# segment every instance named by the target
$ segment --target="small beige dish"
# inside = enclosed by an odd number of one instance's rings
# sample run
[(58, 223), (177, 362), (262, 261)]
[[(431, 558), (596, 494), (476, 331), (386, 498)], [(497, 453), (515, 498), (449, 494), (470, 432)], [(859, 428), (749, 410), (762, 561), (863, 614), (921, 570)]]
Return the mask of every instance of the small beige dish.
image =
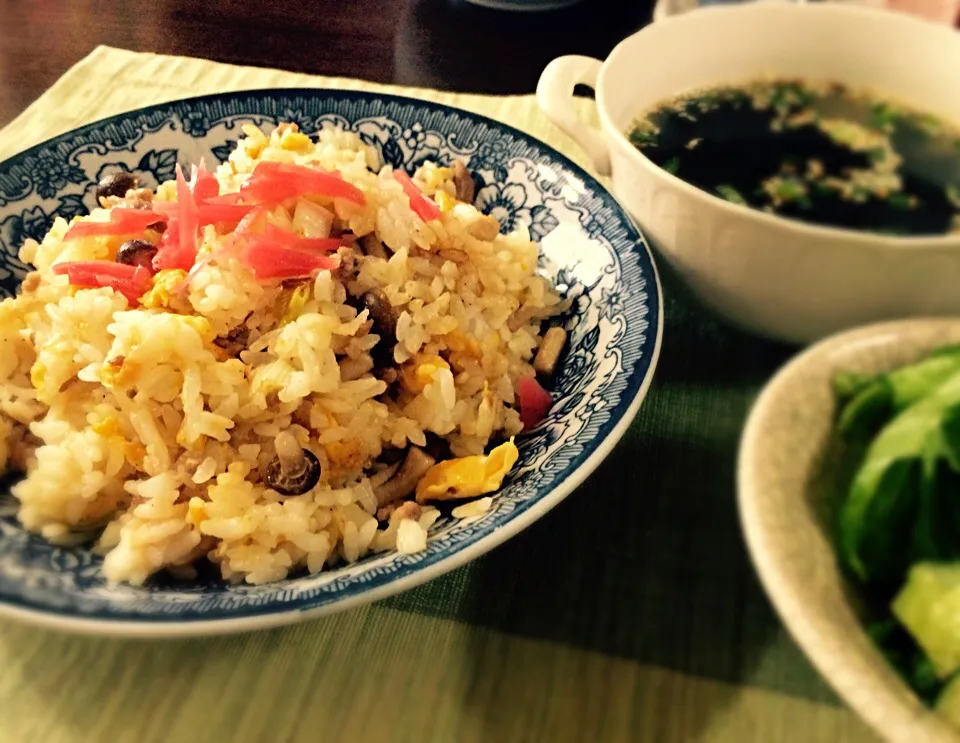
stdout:
[(959, 743), (960, 734), (922, 704), (875, 648), (865, 632), (857, 612), (857, 597), (839, 571), (827, 519), (822, 515), (829, 505), (829, 487), (823, 474), (830, 455), (835, 413), (832, 379), (839, 370), (875, 374), (918, 360), (938, 346), (960, 342), (960, 318), (911, 320), (873, 325), (833, 336), (806, 350), (784, 367), (764, 389), (749, 416), (741, 442), (738, 467), (739, 508), (746, 541), (762, 583), (789, 631), (827, 681), (883, 738), (893, 743)]

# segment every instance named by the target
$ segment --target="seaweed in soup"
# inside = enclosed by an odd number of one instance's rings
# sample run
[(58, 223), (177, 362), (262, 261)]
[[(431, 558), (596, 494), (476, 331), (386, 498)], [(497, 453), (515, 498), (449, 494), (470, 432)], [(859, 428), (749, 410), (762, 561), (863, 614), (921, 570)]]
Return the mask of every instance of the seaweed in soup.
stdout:
[(737, 204), (812, 223), (894, 235), (935, 235), (960, 230), (960, 132), (928, 114), (897, 106), (872, 93), (856, 92), (836, 83), (812, 83), (791, 79), (777, 79), (718, 87), (680, 96), (656, 107), (637, 121), (628, 135), (634, 146), (659, 166), (692, 185)]

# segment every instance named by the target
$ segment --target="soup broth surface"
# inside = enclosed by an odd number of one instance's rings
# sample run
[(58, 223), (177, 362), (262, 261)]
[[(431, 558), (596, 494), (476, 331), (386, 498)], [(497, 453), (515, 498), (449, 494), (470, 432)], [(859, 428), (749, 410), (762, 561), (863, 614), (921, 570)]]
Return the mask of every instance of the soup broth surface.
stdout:
[(628, 135), (634, 146), (656, 164), (694, 186), (732, 202), (812, 223), (892, 235), (935, 235), (960, 231), (960, 131), (925, 113), (898, 106), (870, 92), (853, 91), (837, 83), (813, 83), (795, 79), (769, 79), (702, 90), (666, 101), (638, 119)]

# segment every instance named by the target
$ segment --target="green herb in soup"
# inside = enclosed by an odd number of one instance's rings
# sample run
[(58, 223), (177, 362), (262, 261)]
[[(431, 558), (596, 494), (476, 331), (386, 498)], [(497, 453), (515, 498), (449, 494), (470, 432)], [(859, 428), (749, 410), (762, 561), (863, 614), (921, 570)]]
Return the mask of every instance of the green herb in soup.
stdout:
[(737, 204), (813, 223), (894, 235), (936, 235), (960, 230), (960, 132), (927, 114), (899, 107), (870, 93), (854, 92), (838, 84), (816, 84), (784, 79), (713, 88), (667, 101), (641, 118), (629, 133), (630, 142), (657, 165), (696, 187)]

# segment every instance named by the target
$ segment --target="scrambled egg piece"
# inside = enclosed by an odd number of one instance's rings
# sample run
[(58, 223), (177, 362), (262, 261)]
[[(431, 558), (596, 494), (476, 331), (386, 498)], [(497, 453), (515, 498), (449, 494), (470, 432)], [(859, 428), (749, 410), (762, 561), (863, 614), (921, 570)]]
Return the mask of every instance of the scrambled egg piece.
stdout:
[(452, 179), (454, 172), (452, 168), (437, 166), (435, 163), (429, 162), (420, 167), (416, 175), (416, 179), (422, 182), (428, 195), (437, 196), (443, 191), (446, 183)]
[(450, 366), (442, 357), (435, 355), (417, 356), (401, 368), (401, 382), (408, 391), (417, 394), (423, 391), (434, 379), (435, 374), (441, 370), (449, 370)]
[(189, 311), (190, 306), (187, 300), (177, 295), (177, 288), (187, 279), (187, 272), (181, 269), (166, 269), (158, 272), (154, 277), (154, 285), (141, 297), (141, 305), (147, 309), (172, 309), (176, 311)]
[(141, 366), (138, 362), (130, 360), (123, 356), (119, 356), (105, 360), (100, 369), (100, 380), (103, 385), (112, 388), (127, 388), (134, 385), (141, 372)]
[(435, 200), (442, 213), (450, 212), (458, 203), (455, 197), (442, 190), (438, 190), (434, 195)]
[(268, 139), (260, 129), (252, 124), (247, 124), (242, 126), (242, 131), (246, 136), (239, 142), (238, 150), (241, 146), (245, 154), (252, 159), (258, 158), (268, 143)]
[(115, 416), (107, 416), (91, 426), (91, 429), (98, 434), (107, 438), (114, 437), (118, 437), (122, 438), (122, 432), (120, 428), (119, 422)]
[(127, 460), (132, 466), (138, 470), (143, 470), (143, 463), (147, 453), (145, 448), (140, 442), (128, 442), (123, 445), (124, 455)]
[(454, 499), (478, 496), (499, 490), (503, 479), (517, 461), (519, 453), (512, 439), (493, 449), (488, 455), (471, 456), (445, 461), (433, 466), (419, 481), (416, 492), (416, 501), (421, 504), (434, 500)]
[(284, 131), (280, 139), (280, 147), (289, 151), (300, 152), (302, 153), (312, 148), (313, 144), (309, 137), (299, 132), (295, 126)]
[(128, 441), (124, 436), (118, 419), (114, 416), (109, 415), (90, 425), (91, 430), (104, 437), (114, 439), (122, 449), (126, 460), (137, 469), (142, 469), (144, 457), (146, 456), (146, 448), (138, 441)]
[(354, 442), (346, 441), (332, 441), (323, 445), (330, 462), (334, 467), (350, 470), (362, 468), (364, 460), (363, 456)]
[(212, 343), (216, 336), (210, 323), (205, 317), (199, 316), (186, 316), (180, 319), (185, 324), (193, 329), (201, 338), (204, 344), (208, 344)]

